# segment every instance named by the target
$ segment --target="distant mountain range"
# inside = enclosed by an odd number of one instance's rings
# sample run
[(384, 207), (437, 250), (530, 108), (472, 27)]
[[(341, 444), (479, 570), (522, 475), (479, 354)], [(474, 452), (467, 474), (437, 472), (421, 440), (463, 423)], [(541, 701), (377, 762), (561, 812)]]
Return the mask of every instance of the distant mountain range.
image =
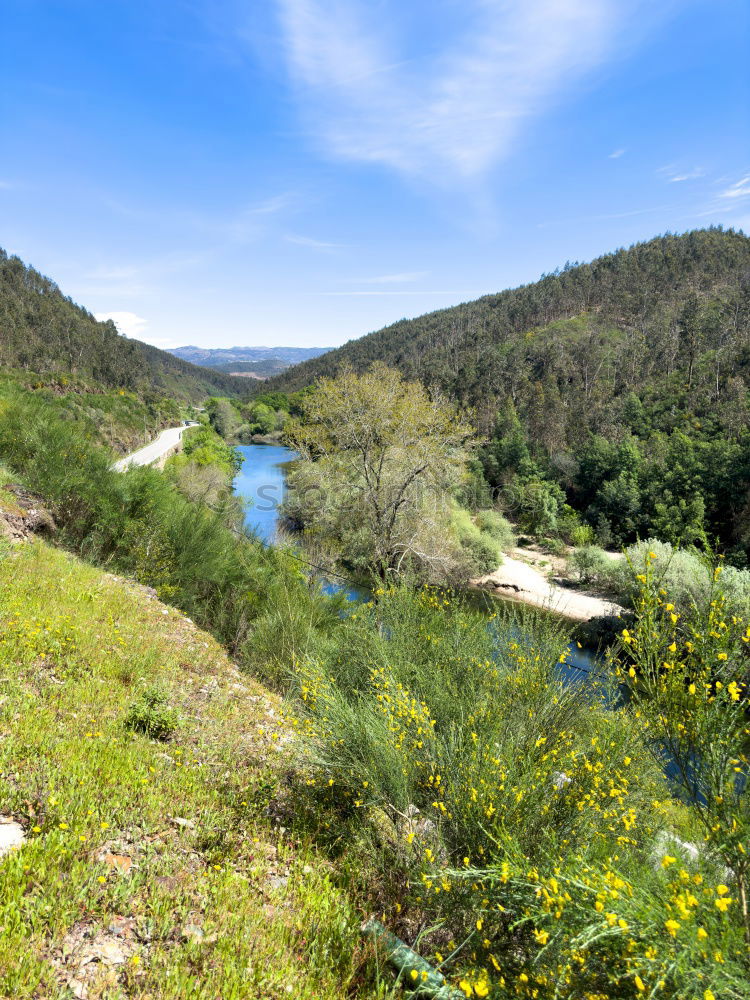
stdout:
[(327, 352), (331, 348), (265, 347), (235, 347), (224, 349), (211, 349), (192, 346), (184, 346), (169, 351), (175, 356), (190, 363), (215, 369), (222, 372), (241, 375), (245, 377), (264, 379), (282, 372), (291, 366), (317, 357)]

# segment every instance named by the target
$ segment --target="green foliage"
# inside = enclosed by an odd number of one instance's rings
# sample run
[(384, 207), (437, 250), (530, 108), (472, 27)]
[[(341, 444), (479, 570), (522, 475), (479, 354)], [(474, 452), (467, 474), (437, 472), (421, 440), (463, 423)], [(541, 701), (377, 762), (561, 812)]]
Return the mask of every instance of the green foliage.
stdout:
[[(382, 578), (410, 571), (432, 579), (448, 579), (461, 561), (460, 543), (450, 533), (450, 514), (466, 460), (465, 444), (472, 430), (461, 421), (453, 407), (430, 395), (419, 383), (406, 383), (397, 372), (376, 364), (362, 376), (346, 371), (334, 379), (322, 379), (303, 401), (304, 417), (288, 425), (285, 438), (302, 456), (290, 476), (285, 511), (315, 541), (346, 560), (348, 566), (378, 574)], [(481, 542), (483, 551), (471, 553), (487, 559), (486, 544)]]
[(268, 435), (283, 429), (289, 417), (288, 408), (289, 404), (287, 399), (285, 407), (274, 408), (271, 404), (274, 397), (285, 396), (280, 393), (268, 394), (262, 398), (270, 400), (267, 403), (259, 399), (242, 409), (243, 416), (247, 423), (243, 430), (244, 436), (259, 435)]
[(234, 438), (240, 424), (240, 415), (237, 409), (228, 398), (213, 397), (206, 402), (205, 408), (211, 426), (218, 435), (226, 440), (230, 440)]
[(219, 389), (238, 396), (248, 395), (251, 389), (247, 379), (233, 378), (208, 369), (202, 369), (156, 348), (120, 335), (113, 322), (100, 323), (87, 311), (64, 296), (56, 285), (19, 259), (0, 250), (0, 328), (3, 332), (0, 348), (0, 364), (47, 376), (55, 375), (62, 386), (80, 379), (91, 381), (97, 389), (125, 389), (143, 396), (172, 397), (196, 401)]
[(92, 445), (73, 424), (54, 420), (43, 400), (25, 396), (7, 404), (0, 419), (0, 450), (8, 466), (46, 499), (58, 525), (60, 540), (87, 558), (131, 574), (207, 627), (245, 662), (253, 661), (253, 622), (283, 598), (296, 603), (302, 615), (308, 611), (328, 628), (336, 619), (336, 609), (310, 589), (296, 564), (282, 552), (271, 550), (242, 535), (236, 526), (237, 510), (231, 498), (213, 510), (182, 495), (168, 476), (145, 466), (120, 473), (112, 470), (110, 455)]
[(166, 741), (171, 738), (177, 727), (179, 720), (177, 713), (174, 708), (170, 706), (167, 694), (160, 688), (152, 685), (142, 692), (129, 706), (124, 722), (125, 727), (134, 732), (138, 732), (156, 740)]
[(552, 534), (557, 531), (559, 516), (564, 505), (564, 494), (557, 484), (539, 479), (525, 480), (518, 478), (511, 482), (504, 493), (503, 502), (506, 510), (522, 529), (541, 536)]
[[(553, 625), (534, 619), (487, 620), (439, 592), (379, 591), (376, 602), (347, 619), (326, 652), (302, 661), (296, 674), (295, 727), (303, 734), (311, 773), (305, 788), (323, 814), (323, 834), (366, 853), (370, 881), (374, 862), (390, 896), (392, 920), (441, 927), (431, 938), (437, 959), (467, 995), (578, 999), (582, 996), (634, 998), (657, 988), (668, 999), (695, 996), (742, 998), (748, 963), (740, 907), (733, 888), (725, 886), (722, 865), (729, 856), (691, 845), (697, 831), (691, 809), (672, 800), (641, 704), (619, 704), (605, 681), (598, 690), (564, 683), (556, 669), (567, 640)], [(731, 807), (717, 806), (729, 831), (741, 796), (733, 790)], [(724, 740), (726, 764), (740, 759), (738, 747)], [(352, 869), (363, 861), (350, 846)], [(743, 715), (732, 702), (737, 725)]]
[[(359, 932), (360, 914), (350, 893), (336, 884), (337, 872), (311, 845), (281, 835), (273, 812), (294, 762), (267, 730), (270, 717), (281, 717), (279, 700), (247, 676), (242, 677), (214, 639), (136, 587), (43, 542), (16, 547), (12, 558), (0, 563), (0, 798), (3, 816), (13, 817), (24, 828), (25, 842), (0, 863), (0, 996), (17, 999), (72, 997), (74, 991), (95, 998), (280, 998), (292, 995), (300, 1000), (388, 997), (371, 979)], [(168, 745), (123, 730), (124, 709), (138, 692), (157, 685), (182, 718)], [(65, 623), (76, 649), (41, 648), (45, 622)], [(17, 640), (27, 637), (39, 652), (21, 657), (16, 639), (4, 642), (12, 623)], [(88, 960), (96, 955), (118, 957), (122, 964)], [(274, 735), (289, 736), (287, 727), (275, 727)]]
[(569, 566), (579, 582), (585, 585), (604, 585), (611, 579), (613, 560), (601, 549), (591, 544), (574, 550), (569, 559)]
[(214, 464), (219, 465), (230, 479), (236, 475), (242, 464), (242, 457), (235, 449), (209, 427), (190, 427), (184, 433), (182, 439), (182, 451), (168, 460), (175, 468), (187, 463), (203, 466)]
[(574, 526), (570, 533), (570, 541), (573, 546), (577, 547), (584, 547), (592, 545), (594, 538), (594, 533), (593, 528), (589, 525), (579, 525)]
[(467, 572), (473, 576), (486, 574), (496, 569), (501, 561), (501, 550), (500, 541), (491, 530), (482, 529), (479, 523), (479, 518), (473, 521), (468, 511), (456, 507), (453, 512), (450, 523), (456, 538), (467, 558)]
[(275, 411), (283, 410), (289, 412), (292, 404), (289, 395), (280, 391), (264, 392), (254, 398), (254, 404), (263, 404), (271, 409)]
[(474, 519), (476, 524), (482, 532), (491, 536), (496, 542), (502, 551), (508, 551), (516, 546), (516, 537), (510, 522), (497, 511), (490, 509), (484, 509), (477, 512)]
[(0, 369), (0, 420), (5, 404), (23, 394), (32, 396), (45, 406), (51, 421), (63, 421), (74, 424), (80, 433), (90, 441), (109, 446), (119, 453), (131, 451), (151, 440), (163, 427), (177, 423), (183, 415), (181, 405), (176, 400), (151, 393), (138, 394), (124, 389), (105, 390), (90, 381), (52, 375), (42, 376), (18, 370)]
[(746, 346), (750, 330), (750, 240), (743, 233), (715, 228), (678, 235), (669, 234), (581, 265), (568, 265), (535, 283), (397, 324), (287, 371), (270, 385), (293, 389), (348, 364), (361, 371), (376, 359), (399, 367), (404, 374), (477, 409), (480, 432), (489, 438), (478, 453), (496, 502), (524, 521), (523, 530), (567, 538), (568, 527), (546, 503), (539, 509), (526, 494), (528, 483), (548, 482), (562, 489), (565, 501), (594, 529), (598, 545), (619, 547), (651, 534), (679, 545), (719, 544), (739, 568), (750, 556), (750, 508), (746, 501), (750, 485), (750, 366)]
[(240, 500), (232, 495), (233, 481), (243, 461), (237, 450), (222, 439), (209, 425), (187, 428), (182, 438), (182, 451), (170, 457), (165, 464), (165, 473), (191, 501), (203, 503), (214, 509), (223, 508), (229, 516), (233, 505), (235, 510), (234, 522), (238, 525), (242, 522), (242, 508)]
[(686, 612), (703, 604), (710, 589), (712, 572), (706, 560), (695, 551), (675, 549), (670, 543), (651, 538), (628, 547), (625, 552), (626, 560), (617, 564), (613, 574), (613, 581), (617, 590), (626, 597), (632, 605), (640, 593), (641, 585), (637, 577), (648, 570), (670, 594), (672, 599)]
[[(701, 891), (709, 914), (730, 926), (744, 927), (744, 958), (746, 964), (750, 953), (750, 918), (747, 902), (750, 885), (750, 858), (745, 846), (750, 836), (750, 802), (745, 789), (750, 759), (747, 752), (749, 731), (747, 715), (748, 676), (746, 646), (750, 638), (748, 621), (730, 613), (721, 590), (721, 565), (713, 573), (706, 596), (685, 615), (674, 604), (657, 567), (659, 556), (655, 552), (646, 554), (644, 572), (637, 574), (640, 587), (634, 627), (622, 631), (620, 676), (629, 680), (637, 709), (635, 716), (653, 752), (671, 766), (682, 794), (702, 833), (702, 850), (718, 872), (725, 868), (721, 885)], [(676, 912), (674, 935), (683, 941), (706, 916), (697, 899)], [(675, 857), (663, 859), (666, 869), (676, 861)]]

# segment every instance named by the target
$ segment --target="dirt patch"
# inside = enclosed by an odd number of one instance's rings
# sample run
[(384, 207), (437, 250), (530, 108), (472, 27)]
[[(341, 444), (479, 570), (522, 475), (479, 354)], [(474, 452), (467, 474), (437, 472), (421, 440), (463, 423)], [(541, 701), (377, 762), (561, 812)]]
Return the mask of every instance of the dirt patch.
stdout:
[(60, 948), (52, 956), (52, 961), (57, 970), (59, 979), (79, 1000), (105, 996), (123, 982), (127, 966), (132, 974), (138, 975), (137, 964), (141, 956), (148, 948), (147, 942), (140, 940), (134, 918), (122, 916), (113, 916), (105, 927), (83, 922), (75, 925), (63, 940)]
[(52, 515), (45, 509), (43, 499), (17, 484), (7, 484), (0, 491), (0, 535), (12, 542), (21, 542), (36, 534), (48, 536), (55, 532), (56, 526)]

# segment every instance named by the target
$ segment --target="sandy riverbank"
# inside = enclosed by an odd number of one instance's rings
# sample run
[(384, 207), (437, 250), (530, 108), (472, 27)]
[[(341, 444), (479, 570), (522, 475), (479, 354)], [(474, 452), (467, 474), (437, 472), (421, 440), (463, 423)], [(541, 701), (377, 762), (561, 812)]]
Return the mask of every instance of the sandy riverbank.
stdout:
[(618, 615), (625, 610), (613, 601), (550, 583), (540, 571), (523, 558), (532, 555), (516, 548), (512, 555), (506, 555), (502, 565), (494, 572), (470, 581), (470, 585), (501, 597), (553, 612), (574, 621), (584, 622), (594, 618)]

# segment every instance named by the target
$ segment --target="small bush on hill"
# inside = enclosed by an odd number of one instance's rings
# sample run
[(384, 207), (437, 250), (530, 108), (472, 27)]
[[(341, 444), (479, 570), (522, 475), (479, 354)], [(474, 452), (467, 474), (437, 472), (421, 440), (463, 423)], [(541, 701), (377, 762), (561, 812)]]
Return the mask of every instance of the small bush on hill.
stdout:
[(178, 723), (178, 717), (176, 712), (170, 705), (166, 694), (159, 687), (149, 687), (130, 705), (124, 723), (125, 727), (135, 732), (139, 732), (153, 739), (167, 741), (174, 733)]

